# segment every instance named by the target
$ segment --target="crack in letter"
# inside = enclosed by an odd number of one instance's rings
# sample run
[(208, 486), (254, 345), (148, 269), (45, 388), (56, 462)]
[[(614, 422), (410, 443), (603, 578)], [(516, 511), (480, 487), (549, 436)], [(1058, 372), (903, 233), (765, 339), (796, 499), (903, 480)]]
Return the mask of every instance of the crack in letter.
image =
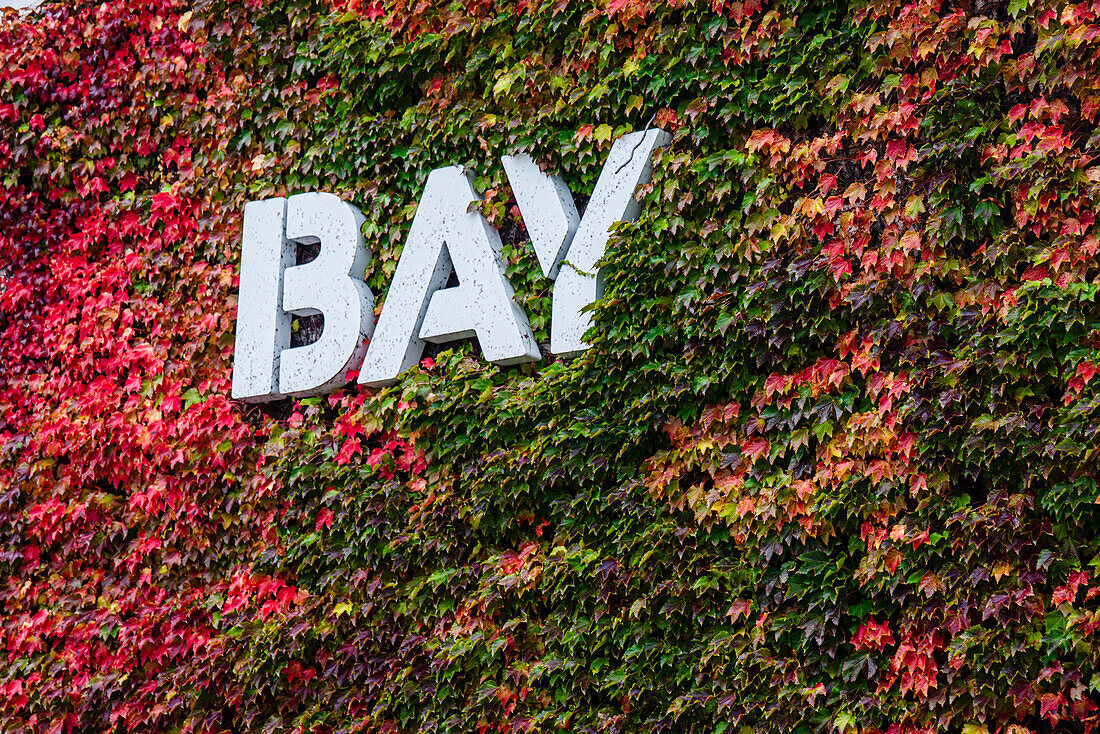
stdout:
[(652, 152), (672, 140), (664, 130), (652, 129), (623, 136), (614, 143), (583, 216), (575, 224), (576, 210), (563, 182), (542, 172), (528, 156), (505, 157), (504, 165), (544, 273), (556, 279), (553, 295), (551, 330), (551, 352), (566, 357), (579, 355), (590, 346), (582, 337), (591, 325), (591, 315), (582, 310), (602, 295), (604, 285), (597, 268), (604, 254), (611, 227), (617, 222), (634, 220), (640, 209), (633, 192), (650, 178)]

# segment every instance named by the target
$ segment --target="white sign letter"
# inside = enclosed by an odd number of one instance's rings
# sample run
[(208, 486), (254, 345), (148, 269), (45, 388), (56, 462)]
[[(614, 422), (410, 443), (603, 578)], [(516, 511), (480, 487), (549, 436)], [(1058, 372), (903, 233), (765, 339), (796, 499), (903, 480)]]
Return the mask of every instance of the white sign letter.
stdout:
[(248, 202), (244, 209), (244, 217), (232, 388), (232, 398), (252, 402), (259, 402), (280, 397), (277, 385), (279, 354), (290, 344), (291, 318), (282, 308), (282, 274), (285, 268), (292, 266), (295, 260), (295, 245), (284, 238), (286, 200), (281, 197), (260, 201)]
[[(359, 378), (360, 383), (372, 386), (393, 385), (400, 373), (418, 363), (426, 340), (435, 343), (476, 336), (487, 360), (503, 365), (537, 361), (541, 356), (524, 312), (513, 300), (514, 293), (504, 273), (499, 235), (478, 212), (469, 210), (479, 199), (469, 177), (458, 166), (436, 169), (430, 173)], [(453, 270), (460, 284), (454, 287), (444, 288)]]
[[(348, 371), (362, 359), (373, 324), (373, 296), (362, 278), (370, 256), (363, 243), (360, 228), (363, 218), (359, 211), (330, 194), (312, 193), (247, 203), (245, 207), (232, 397), (251, 402), (322, 393), (345, 382)], [(292, 315), (324, 315), (324, 326), (321, 336), (311, 344), (291, 349)], [(311, 262), (295, 267), (297, 244), (320, 244), (320, 254)]]
[(285, 395), (304, 396), (326, 392), (345, 383), (348, 371), (361, 363), (366, 350), (366, 342), (373, 330), (373, 295), (362, 277), (371, 257), (364, 244), (361, 228), (364, 218), (358, 209), (327, 193), (309, 193), (292, 196), (287, 200), (286, 239), (304, 244), (320, 244), (320, 253), (314, 260), (299, 266), (287, 268), (284, 274), (282, 309), (295, 315), (324, 315), (324, 327), (320, 337), (313, 343), (284, 351), (280, 361), (279, 372), (279, 391)]
[[(639, 207), (634, 197), (635, 189), (650, 178), (652, 152), (672, 140), (664, 130), (653, 129), (625, 135), (614, 143), (579, 225), (575, 225), (576, 210), (563, 182), (540, 171), (530, 158), (505, 157), (504, 165), (544, 272), (550, 278), (558, 271), (553, 293), (551, 332), (551, 351), (560, 356), (577, 356), (589, 347), (582, 335), (591, 327), (591, 315), (581, 311), (603, 295), (603, 282), (598, 273), (597, 264), (604, 254), (611, 226), (620, 221), (631, 221), (637, 216)], [(548, 267), (547, 260), (552, 256), (555, 262)]]
[(559, 177), (544, 173), (528, 154), (521, 154), (517, 156), (503, 156), (502, 161), (544, 275), (551, 279), (556, 278), (561, 261), (565, 258), (580, 221), (580, 217), (567, 184)]

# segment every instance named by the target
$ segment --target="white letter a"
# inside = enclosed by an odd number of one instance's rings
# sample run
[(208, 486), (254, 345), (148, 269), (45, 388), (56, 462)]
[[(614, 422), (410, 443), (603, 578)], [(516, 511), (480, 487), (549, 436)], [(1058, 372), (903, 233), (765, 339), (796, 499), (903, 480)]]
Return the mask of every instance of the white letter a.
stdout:
[[(541, 357), (524, 312), (513, 300), (514, 293), (504, 273), (499, 235), (478, 212), (469, 210), (479, 199), (469, 177), (458, 166), (436, 169), (430, 173), (358, 380), (362, 385), (381, 386), (395, 383), (399, 374), (419, 362), (426, 340), (437, 344), (476, 335), (487, 360), (504, 365), (535, 361)], [(460, 285), (444, 289), (453, 269)]]

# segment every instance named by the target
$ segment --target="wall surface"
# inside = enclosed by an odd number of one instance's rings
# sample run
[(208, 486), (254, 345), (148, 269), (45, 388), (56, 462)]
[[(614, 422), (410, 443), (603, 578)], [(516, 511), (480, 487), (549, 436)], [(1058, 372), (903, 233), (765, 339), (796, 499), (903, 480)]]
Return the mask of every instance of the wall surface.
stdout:
[[(1043, 0), (783, 1), (321, 0), (66, 0), (0, 23), (0, 732), (779, 732), (1012, 734), (1092, 731), (1100, 715), (1099, 327), (1096, 207), (1100, 198), (1100, 4)], [(230, 399), (245, 202), (324, 190), (362, 211), (367, 283), (382, 310), (430, 170), (455, 165), (471, 173), (485, 219), (499, 234), (506, 273), (543, 355), (539, 362), (496, 367), (471, 339), (431, 346), (394, 385), (253, 405)], [(599, 268), (606, 287), (579, 357), (550, 355), (554, 282), (543, 274), (501, 157), (526, 154), (567, 183), (583, 216), (615, 139), (648, 128), (668, 131), (632, 222), (616, 226)], [(299, 320), (292, 345), (308, 342), (318, 325)]]

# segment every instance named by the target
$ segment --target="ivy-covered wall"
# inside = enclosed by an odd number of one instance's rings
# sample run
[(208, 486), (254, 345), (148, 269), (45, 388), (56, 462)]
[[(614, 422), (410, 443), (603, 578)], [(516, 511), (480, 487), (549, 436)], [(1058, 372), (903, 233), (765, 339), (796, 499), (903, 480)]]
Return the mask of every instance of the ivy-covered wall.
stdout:
[[(1100, 718), (1099, 486), (1100, 358), (1096, 208), (1100, 190), (1100, 2), (1049, 0), (780, 1), (578, 0), (270, 0), (49, 0), (33, 15), (4, 15), (0, 35), (0, 732), (777, 732), (857, 734), (1090, 732)], [(229, 400), (242, 204), (253, 199), (324, 189), (359, 206), (374, 259), (366, 277), (381, 305), (429, 169), (458, 163), (476, 171), (486, 214), (503, 235), (510, 279), (540, 341), (547, 341), (551, 282), (542, 278), (499, 157), (525, 150), (566, 178), (583, 207), (614, 138), (650, 125), (670, 131), (636, 222), (617, 228), (605, 259), (606, 286), (585, 356), (504, 369), (487, 364), (471, 342), (436, 351), (393, 387), (252, 407)]]

